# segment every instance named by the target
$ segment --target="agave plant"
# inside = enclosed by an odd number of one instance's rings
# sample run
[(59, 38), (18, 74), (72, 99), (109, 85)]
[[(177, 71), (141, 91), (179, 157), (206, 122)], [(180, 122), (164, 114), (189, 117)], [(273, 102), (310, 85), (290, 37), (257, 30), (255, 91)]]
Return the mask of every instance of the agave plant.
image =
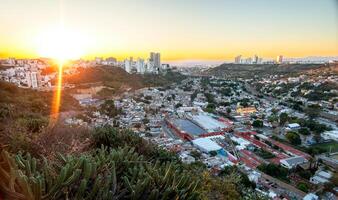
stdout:
[(23, 156), (22, 154), (12, 155), (5, 151), (1, 151), (0, 162), (0, 190), (5, 194), (5, 198), (10, 199), (38, 200), (42, 199), (151, 199), (197, 199), (199, 196), (198, 188), (199, 184), (181, 170), (176, 164), (170, 163), (151, 163), (135, 152), (133, 148), (128, 147), (115, 149), (102, 148), (90, 153), (81, 155), (80, 157), (59, 155), (57, 161), (49, 163), (46, 159), (38, 160), (32, 157), (28, 154)]

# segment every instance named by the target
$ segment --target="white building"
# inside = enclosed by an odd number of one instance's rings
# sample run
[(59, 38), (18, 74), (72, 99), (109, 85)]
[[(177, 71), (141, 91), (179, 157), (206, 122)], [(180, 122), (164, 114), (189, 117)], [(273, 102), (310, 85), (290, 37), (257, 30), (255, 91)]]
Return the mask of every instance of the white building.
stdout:
[(287, 159), (282, 159), (280, 160), (280, 164), (284, 167), (289, 168), (287, 169), (291, 169), (297, 166), (308, 162), (309, 161), (304, 158), (305, 157), (298, 156), (294, 156), (296, 157), (285, 158)]
[(127, 59), (124, 61), (124, 68), (126, 72), (131, 73), (132, 65), (131, 60)]
[(146, 64), (146, 72), (149, 73), (155, 73), (156, 72), (154, 64), (154, 62), (149, 59), (147, 63)]
[(161, 68), (161, 66), (160, 53), (156, 53), (152, 52), (150, 54), (150, 62), (151, 60), (154, 64), (154, 67), (159, 68)]
[(326, 131), (321, 134), (322, 138), (324, 138), (326, 140), (333, 140), (338, 142), (338, 130), (333, 130), (331, 131)]
[(26, 75), (26, 79), (28, 87), (34, 88), (38, 88), (40, 85), (40, 76), (39, 72), (27, 72)]
[(319, 198), (316, 194), (312, 193), (308, 193), (307, 195), (303, 197), (303, 200), (318, 200)]
[(197, 138), (199, 139), (192, 140), (193, 145), (195, 146), (203, 152), (208, 153), (212, 151), (217, 151), (222, 149), (222, 147), (220, 146), (215, 142), (208, 138)]
[(287, 129), (288, 128), (292, 130), (296, 130), (300, 128), (300, 125), (297, 123), (291, 123), (287, 125)]
[(329, 182), (332, 176), (332, 173), (331, 172), (323, 171), (317, 171), (314, 176), (313, 175), (310, 179), (310, 182), (314, 184), (323, 184)]
[(136, 63), (136, 67), (137, 73), (144, 74), (145, 72), (145, 67), (144, 60), (139, 58), (138, 58)]

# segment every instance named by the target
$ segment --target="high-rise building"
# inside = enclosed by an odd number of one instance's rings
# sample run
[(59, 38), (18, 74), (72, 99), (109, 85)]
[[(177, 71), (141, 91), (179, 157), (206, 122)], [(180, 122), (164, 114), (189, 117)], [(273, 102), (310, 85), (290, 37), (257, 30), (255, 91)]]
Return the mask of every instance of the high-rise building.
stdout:
[(278, 56), (277, 57), (277, 61), (276, 59), (277, 63), (279, 63), (279, 64), (283, 62), (283, 57), (284, 56), (280, 55)]
[(256, 55), (254, 55), (253, 58), (253, 64), (258, 64), (259, 57)]
[(131, 60), (127, 59), (125, 59), (124, 64), (124, 68), (126, 72), (131, 73), (132, 66), (130, 65), (132, 65)]
[(148, 61), (146, 65), (146, 71), (147, 73), (151, 73), (155, 72), (155, 68), (154, 63), (152, 60), (148, 59)]
[(241, 62), (241, 57), (243, 56), (240, 55), (235, 57), (235, 62), (236, 64), (240, 64)]
[(154, 64), (154, 67), (158, 69), (161, 67), (160, 53), (156, 53), (152, 52), (150, 54), (150, 62), (151, 60)]
[(40, 85), (41, 79), (40, 81), (40, 76), (39, 72), (27, 72), (26, 75), (26, 79), (28, 87), (34, 88), (38, 88)]
[(137, 73), (144, 74), (145, 73), (145, 69), (144, 60), (139, 58), (138, 58), (136, 62), (136, 67)]
[(252, 64), (252, 58), (250, 57), (245, 59), (245, 64)]

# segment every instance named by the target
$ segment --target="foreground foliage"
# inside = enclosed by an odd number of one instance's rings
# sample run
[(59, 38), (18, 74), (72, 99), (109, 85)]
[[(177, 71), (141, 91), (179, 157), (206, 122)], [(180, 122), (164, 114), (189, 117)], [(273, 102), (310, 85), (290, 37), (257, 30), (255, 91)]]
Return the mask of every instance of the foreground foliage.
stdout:
[(20, 154), (13, 156), (5, 151), (1, 151), (0, 179), (0, 187), (8, 199), (116, 199), (196, 199), (200, 196), (197, 190), (199, 187), (199, 183), (186, 174), (173, 163), (152, 163), (145, 161), (144, 157), (139, 155), (131, 148), (126, 148), (110, 149), (102, 147), (94, 152), (80, 156), (64, 156), (60, 155), (56, 162), (50, 162), (45, 159), (41, 163), (37, 160), (29, 155), (23, 156)]
[[(90, 138), (91, 146), (82, 152), (64, 153), (57, 153), (47, 159), (41, 155), (37, 158), (28, 153), (10, 153), (4, 150), (0, 150), (0, 194), (5, 199), (33, 200), (38, 199), (138, 199), (261, 199), (264, 198), (253, 191), (254, 187), (246, 177), (235, 171), (228, 170), (219, 176), (213, 175), (207, 171), (203, 164), (194, 163), (189, 165), (180, 162), (176, 154), (164, 150), (145, 140), (128, 130), (115, 129), (109, 126), (94, 129)], [(248, 193), (253, 194), (248, 197)]]

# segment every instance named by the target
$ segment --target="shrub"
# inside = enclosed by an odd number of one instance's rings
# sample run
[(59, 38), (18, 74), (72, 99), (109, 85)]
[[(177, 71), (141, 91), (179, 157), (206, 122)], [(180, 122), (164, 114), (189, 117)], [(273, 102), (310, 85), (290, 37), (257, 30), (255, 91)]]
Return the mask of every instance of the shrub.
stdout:
[(308, 128), (305, 128), (303, 127), (299, 129), (298, 132), (299, 134), (306, 135), (310, 135), (310, 132)]
[(252, 124), (252, 126), (258, 128), (259, 127), (263, 127), (263, 121), (261, 120), (254, 120)]
[(307, 193), (309, 190), (308, 185), (304, 183), (299, 183), (297, 186), (298, 189), (302, 191)]
[(30, 200), (37, 199), (113, 199), (117, 198), (132, 199), (198, 199), (200, 195), (199, 191), (200, 187), (199, 182), (180, 169), (174, 163), (152, 164), (148, 163), (144, 158), (129, 148), (124, 148), (112, 149), (102, 148), (92, 153), (79, 156), (59, 156), (56, 162), (45, 161), (40, 163), (29, 155), (23, 156), (19, 154), (14, 156), (4, 151), (1, 152), (0, 161), (0, 187), (1, 191), (5, 191), (5, 197), (11, 199), (26, 199)]
[(299, 135), (297, 133), (293, 132), (288, 132), (285, 136), (291, 144), (295, 145), (299, 145), (301, 144), (301, 140)]

